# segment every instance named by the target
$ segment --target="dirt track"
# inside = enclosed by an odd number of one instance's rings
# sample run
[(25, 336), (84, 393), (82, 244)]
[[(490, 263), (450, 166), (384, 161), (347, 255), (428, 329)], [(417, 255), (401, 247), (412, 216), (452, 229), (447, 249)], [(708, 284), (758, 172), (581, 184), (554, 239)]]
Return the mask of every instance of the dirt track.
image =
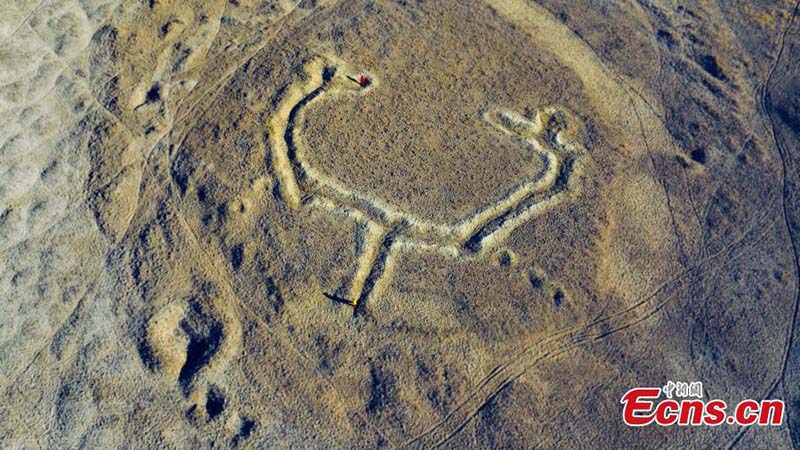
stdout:
[[(0, 107), (4, 120), (0, 130), (0, 251), (3, 294), (0, 312), (0, 365), (8, 375), (0, 408), (0, 447), (142, 447), (482, 448), (581, 447), (798, 447), (798, 198), (798, 23), (796, 2), (696, 3), (495, 0), (458, 2), (356, 1), (91, 2), (16, 2), (0, 8)], [(788, 414), (782, 427), (627, 428), (621, 423), (619, 399), (631, 386), (661, 386), (667, 381), (703, 381), (707, 395), (733, 402), (746, 398), (784, 398)]]

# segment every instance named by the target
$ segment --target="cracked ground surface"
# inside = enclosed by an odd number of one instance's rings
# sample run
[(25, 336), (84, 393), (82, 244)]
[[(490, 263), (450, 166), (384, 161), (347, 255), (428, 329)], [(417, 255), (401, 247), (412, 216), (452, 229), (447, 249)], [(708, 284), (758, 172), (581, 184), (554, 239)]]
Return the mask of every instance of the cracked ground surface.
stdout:
[[(11, 0), (0, 7), (0, 362), (4, 400), (0, 406), (0, 448), (573, 448), (662, 447), (795, 448), (800, 446), (800, 345), (798, 334), (798, 229), (800, 206), (800, 19), (795, 2), (476, 0), (445, 2), (373, 0), (225, 1)], [(702, 381), (709, 397), (728, 400), (778, 398), (786, 401), (786, 420), (778, 427), (625, 427), (618, 399), (631, 387), (663, 385), (668, 380)], [(295, 106), (330, 77), (330, 90), (292, 116)], [(559, 196), (557, 202), (523, 183), (539, 177)], [(480, 226), (460, 237), (455, 220), (481, 216)], [(369, 295), (359, 314), (325, 295), (348, 300)], [(297, 177), (297, 193), (286, 187), (287, 173)], [(316, 172), (299, 171), (298, 155)]]

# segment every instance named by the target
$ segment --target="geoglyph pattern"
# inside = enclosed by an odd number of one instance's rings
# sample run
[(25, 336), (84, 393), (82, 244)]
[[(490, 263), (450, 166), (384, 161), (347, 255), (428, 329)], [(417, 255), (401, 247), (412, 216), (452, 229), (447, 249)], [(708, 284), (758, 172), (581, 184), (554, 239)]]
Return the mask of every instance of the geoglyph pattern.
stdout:
[(302, 206), (326, 211), (336, 217), (356, 222), (364, 231), (359, 237), (363, 240), (356, 270), (336, 295), (348, 301), (358, 310), (364, 306), (376, 285), (393, 264), (392, 253), (396, 251), (431, 251), (457, 258), (481, 254), (498, 245), (519, 225), (561, 201), (565, 195), (578, 189), (573, 174), (578, 168), (578, 158), (583, 151), (566, 137), (569, 132), (564, 111), (554, 108), (542, 108), (531, 121), (513, 112), (500, 109), (492, 109), (485, 111), (481, 118), (531, 150), (531, 157), (541, 158), (543, 170), (520, 183), (514, 190), (455, 223), (439, 224), (401, 211), (385, 200), (349, 189), (346, 180), (337, 180), (320, 173), (305, 162), (304, 153), (314, 149), (306, 149), (296, 127), (303, 109), (314, 102), (343, 95), (367, 95), (371, 89), (380, 89), (380, 81), (371, 76), (369, 86), (354, 84), (354, 75), (346, 75), (348, 66), (319, 57), (307, 65), (308, 82), (305, 86), (292, 87), (277, 112), (269, 121), (269, 130), (272, 137), (273, 162), (285, 201), (295, 208)]
[[(798, 174), (800, 23), (798, 2), (475, 0), (444, 2), (412, 0), (10, 0), (0, 5), (0, 362), (4, 375), (0, 413), (0, 448), (564, 448), (658, 447), (795, 448), (800, 446), (800, 356), (798, 338)], [(766, 427), (626, 427), (620, 419), (620, 398), (630, 387), (662, 385), (668, 381), (702, 381), (708, 395), (734, 403), (741, 399), (783, 399), (787, 410), (782, 425)]]

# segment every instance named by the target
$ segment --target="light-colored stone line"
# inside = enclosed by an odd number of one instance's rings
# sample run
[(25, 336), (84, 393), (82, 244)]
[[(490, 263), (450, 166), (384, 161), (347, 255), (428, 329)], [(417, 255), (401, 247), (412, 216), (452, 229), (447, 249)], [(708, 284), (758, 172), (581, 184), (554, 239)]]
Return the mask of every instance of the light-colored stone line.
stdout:
[[(353, 304), (360, 298), (369, 299), (390, 275), (396, 262), (394, 254), (400, 251), (419, 252), (433, 252), (453, 258), (470, 258), (484, 255), (486, 251), (499, 245), (518, 227), (565, 200), (573, 183), (569, 180), (565, 188), (537, 201), (533, 196), (552, 190), (562, 168), (558, 156), (539, 141), (539, 135), (546, 130), (546, 116), (558, 113), (556, 108), (543, 108), (530, 120), (512, 111), (495, 107), (483, 113), (482, 118), (501, 132), (520, 142), (541, 158), (543, 168), (530, 179), (519, 184), (494, 202), (477, 210), (463, 219), (448, 223), (436, 223), (407, 212), (377, 197), (347, 188), (344, 183), (311, 167), (306, 157), (306, 146), (297, 125), (302, 122), (305, 108), (323, 98), (335, 98), (373, 89), (378, 80), (371, 76), (372, 86), (356, 88), (339, 73), (348, 71), (347, 65), (333, 59), (316, 58), (306, 65), (307, 78), (303, 84), (290, 86), (278, 109), (268, 120), (269, 140), (273, 150), (272, 159), (282, 196), (291, 208), (305, 207), (325, 213), (337, 219), (355, 223), (366, 228), (354, 272), (350, 275), (346, 294)], [(580, 149), (558, 132), (554, 141), (562, 151), (576, 153)], [(365, 293), (367, 281), (384, 251), (384, 270)], [(396, 236), (390, 248), (384, 245), (388, 230), (395, 230)], [(332, 80), (322, 79), (325, 69), (336, 69)], [(466, 246), (471, 239), (477, 239), (477, 251), (467, 251)], [(482, 230), (494, 220), (499, 221), (494, 230)], [(294, 158), (290, 157), (290, 150), (294, 151)]]

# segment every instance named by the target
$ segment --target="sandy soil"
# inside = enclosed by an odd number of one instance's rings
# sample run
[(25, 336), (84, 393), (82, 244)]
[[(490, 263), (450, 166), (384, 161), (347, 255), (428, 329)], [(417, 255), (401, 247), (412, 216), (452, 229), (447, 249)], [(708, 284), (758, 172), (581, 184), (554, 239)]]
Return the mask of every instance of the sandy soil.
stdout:
[[(800, 351), (797, 331), (800, 134), (800, 20), (794, 1), (725, 2), (498, 0), (439, 2), (416, 0), (12, 1), (0, 7), (0, 366), (3, 370), (0, 448), (550, 448), (689, 447), (790, 448), (800, 446)], [(703, 381), (707, 395), (734, 403), (745, 398), (781, 398), (787, 405), (785, 422), (779, 427), (625, 427), (618, 400), (630, 387), (663, 385), (668, 380)]]

